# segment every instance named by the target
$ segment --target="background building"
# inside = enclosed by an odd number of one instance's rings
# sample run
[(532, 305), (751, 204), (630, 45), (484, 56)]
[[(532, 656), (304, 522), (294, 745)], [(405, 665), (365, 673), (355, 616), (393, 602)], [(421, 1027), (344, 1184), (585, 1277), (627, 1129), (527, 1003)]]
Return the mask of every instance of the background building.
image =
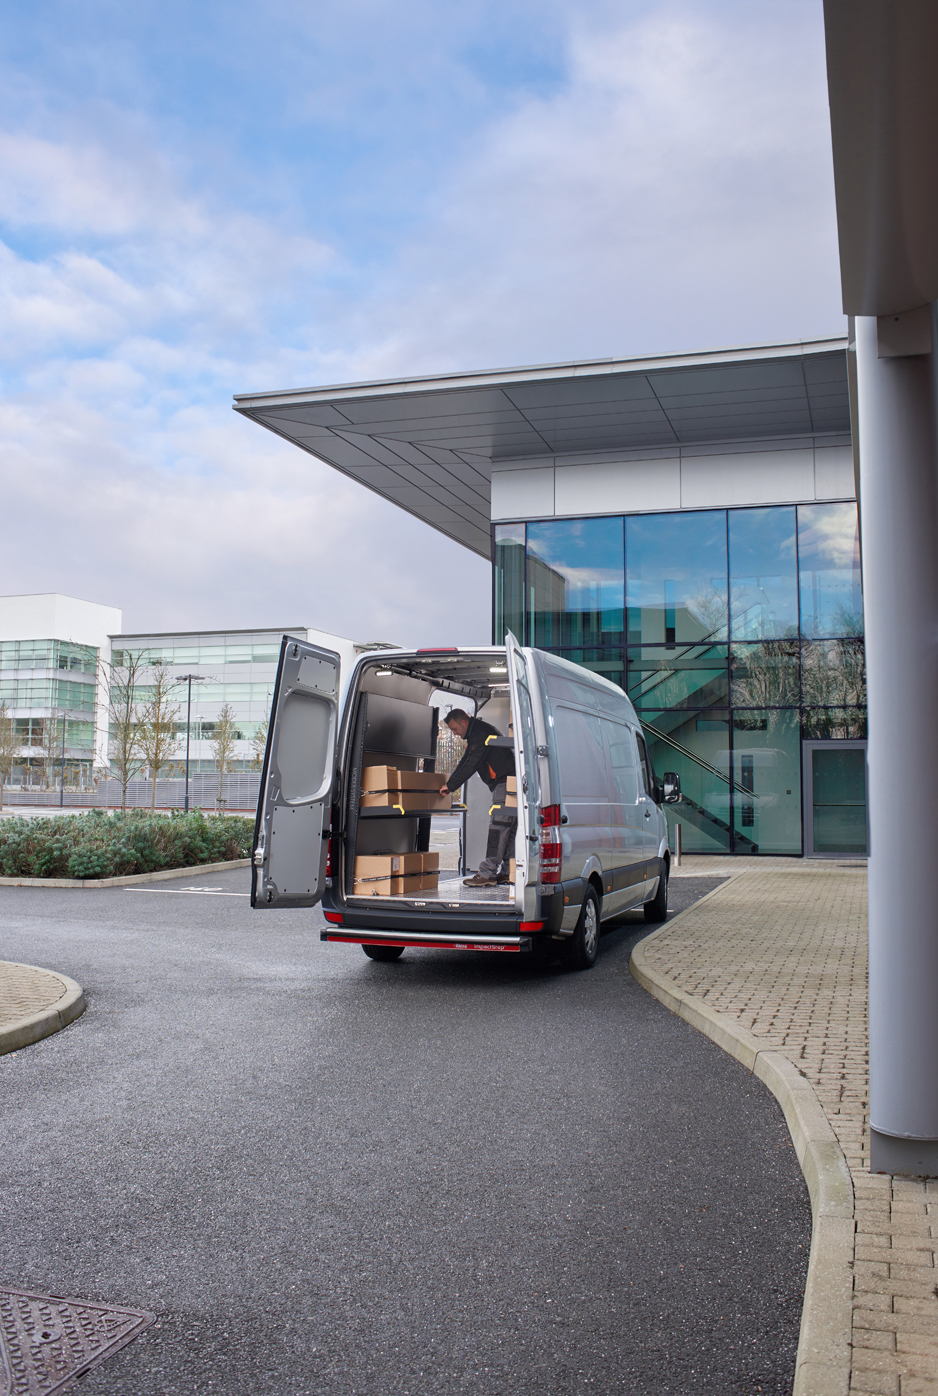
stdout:
[(5, 702), (21, 744), (21, 753), (13, 772), (13, 783), (31, 786), (58, 782), (61, 769), (63, 726), (67, 784), (90, 785), (93, 768), (107, 764), (107, 695), (103, 677), (110, 658), (109, 632), (121, 627), (121, 609), (56, 594), (0, 597), (0, 702)]
[[(212, 745), (219, 710), (226, 705), (232, 710), (236, 723), (236, 745), (228, 769), (234, 773), (259, 769), (255, 739), (260, 729), (266, 730), (283, 634), (288, 634), (340, 652), (345, 659), (367, 650), (393, 647), (381, 642), (357, 642), (307, 627), (291, 626), (271, 629), (117, 634), (110, 636), (114, 663), (120, 666), (127, 652), (143, 656), (150, 666), (159, 661), (174, 677), (195, 674), (199, 681), (193, 682), (190, 742), (190, 774), (210, 774), (217, 769)], [(175, 725), (176, 749), (172, 756), (173, 775), (181, 772), (185, 755), (188, 684), (180, 682), (171, 694), (171, 704), (178, 709)], [(143, 667), (138, 692), (140, 700), (145, 702), (150, 690), (152, 668)]]
[[(157, 804), (182, 804), (186, 748), (188, 684), (181, 676), (193, 675), (189, 773), (195, 782), (218, 771), (213, 742), (220, 710), (227, 705), (235, 721), (235, 743), (226, 768), (232, 777), (259, 770), (257, 737), (266, 730), (283, 633), (338, 651), (346, 664), (366, 650), (394, 648), (389, 642), (358, 642), (304, 626), (250, 630), (120, 633), (121, 610), (54, 594), (0, 598), (0, 698), (13, 721), (20, 748), (6, 795), (10, 803), (55, 803), (61, 776), (64, 717), (66, 803), (90, 804), (118, 803), (117, 782), (101, 781), (102, 774), (115, 770), (108, 681), (113, 667), (119, 672), (130, 654), (142, 660), (134, 690), (134, 710), (138, 715), (152, 694), (155, 664), (161, 664), (175, 682), (169, 693), (169, 707), (174, 710), (172, 748), (161, 768)], [(137, 755), (128, 794), (130, 804), (149, 806), (152, 794), (142, 754)], [(230, 793), (247, 806), (256, 802), (257, 778), (233, 786)], [(192, 786), (196, 801), (213, 804), (217, 796), (217, 782)]]
[(523, 642), (549, 649), (604, 674), (627, 690), (648, 733), (656, 769), (678, 771), (686, 799), (671, 811), (689, 851), (756, 854), (866, 854), (867, 842), (865, 759), (866, 701), (855, 477), (845, 339), (703, 354), (586, 363), (237, 397), (235, 408), (493, 560), (493, 640), (511, 630)]

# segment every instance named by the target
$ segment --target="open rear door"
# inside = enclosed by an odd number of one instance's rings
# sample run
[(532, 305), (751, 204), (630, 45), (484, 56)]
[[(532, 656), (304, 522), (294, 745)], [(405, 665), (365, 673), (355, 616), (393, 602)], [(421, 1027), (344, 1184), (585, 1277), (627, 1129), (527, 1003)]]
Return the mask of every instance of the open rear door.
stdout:
[(284, 635), (271, 713), (254, 837), (251, 905), (256, 908), (309, 907), (319, 902), (324, 886), (338, 725), (340, 655)]
[[(529, 838), (533, 813), (539, 803), (538, 778), (536, 756), (536, 737), (531, 695), (532, 676), (522, 648), (509, 630), (505, 639), (511, 707), (514, 718), (514, 739), (517, 759), (518, 809), (519, 831), (526, 850), (530, 848)], [(525, 860), (527, 864), (530, 860), (529, 852)]]

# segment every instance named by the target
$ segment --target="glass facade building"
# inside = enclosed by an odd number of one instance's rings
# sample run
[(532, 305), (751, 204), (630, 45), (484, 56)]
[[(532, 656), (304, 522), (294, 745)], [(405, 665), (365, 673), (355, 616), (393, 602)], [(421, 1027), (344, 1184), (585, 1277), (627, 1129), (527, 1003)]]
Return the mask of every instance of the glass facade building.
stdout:
[(18, 747), (9, 783), (27, 787), (48, 784), (60, 779), (64, 738), (65, 782), (80, 785), (90, 778), (95, 759), (95, 710), (99, 700), (99, 648), (92, 646), (48, 638), (0, 641), (0, 702), (12, 719)]
[(683, 847), (690, 852), (792, 855), (833, 852), (865, 853), (865, 786), (856, 773), (866, 732), (864, 652), (857, 509), (853, 500), (499, 523), (494, 526), (494, 636), (499, 644), (509, 629), (524, 643), (553, 651), (606, 676), (626, 690), (646, 731), (656, 770), (679, 773), (685, 798), (667, 813), (681, 825)]

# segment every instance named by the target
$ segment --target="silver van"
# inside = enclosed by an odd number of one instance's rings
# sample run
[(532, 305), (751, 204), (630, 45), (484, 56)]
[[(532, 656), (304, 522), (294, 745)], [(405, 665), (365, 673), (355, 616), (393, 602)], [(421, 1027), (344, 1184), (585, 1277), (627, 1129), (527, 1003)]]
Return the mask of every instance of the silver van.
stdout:
[[(326, 923), (322, 940), (358, 943), (373, 960), (395, 960), (409, 946), (559, 955), (571, 969), (588, 969), (596, 960), (601, 922), (629, 908), (643, 907), (647, 921), (665, 920), (671, 855), (662, 803), (680, 800), (680, 782), (672, 773), (657, 781), (635, 711), (621, 689), (602, 677), (545, 651), (522, 647), (509, 633), (505, 646), (339, 654), (287, 636), (283, 637), (262, 777), (253, 848), (251, 905), (258, 910), (322, 905)], [(470, 711), (506, 734), (495, 741), (514, 750), (517, 792), (514, 877), (507, 885), (466, 887), (461, 877), (442, 878), (433, 890), (369, 898), (356, 890), (356, 858), (429, 851), (432, 815), (361, 806), (363, 772), (382, 763), (403, 772), (434, 771), (440, 710), (454, 706)], [(469, 872), (471, 831), (486, 827), (492, 795), (477, 775), (467, 782), (462, 820), (461, 872)]]

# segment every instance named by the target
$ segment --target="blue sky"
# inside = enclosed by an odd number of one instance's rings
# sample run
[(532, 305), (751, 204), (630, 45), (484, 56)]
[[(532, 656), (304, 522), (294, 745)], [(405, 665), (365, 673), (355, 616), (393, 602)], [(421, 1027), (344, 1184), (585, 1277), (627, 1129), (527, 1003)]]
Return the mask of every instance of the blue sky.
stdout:
[[(546, 0), (302, 3), (11, 2), (0, 50), (0, 473), (7, 525), (0, 561), (0, 593), (59, 590), (122, 606), (127, 629), (304, 623), (364, 638), (472, 642), (489, 638), (488, 565), (230, 411), (232, 393), (469, 368), (806, 338), (842, 331), (826, 100), (821, 0), (689, 0), (684, 4)], [(461, 582), (464, 605), (446, 599)]]

